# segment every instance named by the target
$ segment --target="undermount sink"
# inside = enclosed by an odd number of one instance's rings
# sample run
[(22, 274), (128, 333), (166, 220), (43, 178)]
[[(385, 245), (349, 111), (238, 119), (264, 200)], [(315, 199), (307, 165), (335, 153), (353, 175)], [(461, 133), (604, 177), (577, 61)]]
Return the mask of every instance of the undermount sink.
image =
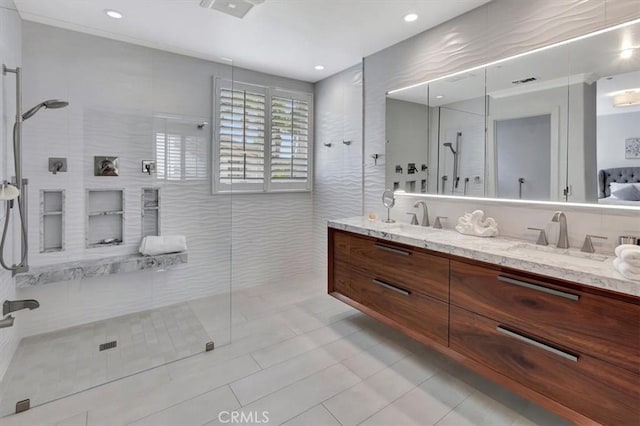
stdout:
[(580, 251), (577, 249), (561, 249), (550, 246), (544, 246), (525, 243), (519, 243), (509, 248), (509, 251), (523, 254), (532, 255), (566, 256), (575, 259), (582, 259), (588, 261), (603, 262), (607, 260), (609, 256), (593, 253), (587, 253)]

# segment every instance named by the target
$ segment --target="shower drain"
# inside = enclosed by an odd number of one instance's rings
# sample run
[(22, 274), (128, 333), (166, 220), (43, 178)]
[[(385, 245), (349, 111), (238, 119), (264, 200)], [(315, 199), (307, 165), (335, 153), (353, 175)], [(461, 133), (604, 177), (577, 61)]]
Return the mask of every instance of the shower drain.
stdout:
[(105, 343), (99, 345), (99, 351), (102, 351), (114, 348), (117, 346), (117, 341), (113, 341)]

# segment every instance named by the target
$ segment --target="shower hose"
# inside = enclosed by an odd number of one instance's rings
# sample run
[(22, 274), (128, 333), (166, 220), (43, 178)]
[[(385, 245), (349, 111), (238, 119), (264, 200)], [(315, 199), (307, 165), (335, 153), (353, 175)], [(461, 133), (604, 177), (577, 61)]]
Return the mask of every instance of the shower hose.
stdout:
[[(25, 260), (28, 252), (27, 235), (21, 200), (22, 195), (20, 194), (16, 200), (18, 205), (19, 217), (21, 228), (22, 239), (23, 239), (21, 258), (20, 262), (10, 267), (6, 263), (4, 257), (4, 251), (10, 217), (10, 209), (12, 208), (14, 200), (6, 200), (5, 218), (2, 235), (0, 243), (0, 265), (5, 269), (12, 271), (18, 270), (18, 265), (21, 265)], [(16, 153), (18, 148), (16, 139), (17, 123), (14, 123), (13, 130), (13, 146), (14, 150), (13, 154), (14, 158), (14, 170), (18, 170), (18, 163)]]

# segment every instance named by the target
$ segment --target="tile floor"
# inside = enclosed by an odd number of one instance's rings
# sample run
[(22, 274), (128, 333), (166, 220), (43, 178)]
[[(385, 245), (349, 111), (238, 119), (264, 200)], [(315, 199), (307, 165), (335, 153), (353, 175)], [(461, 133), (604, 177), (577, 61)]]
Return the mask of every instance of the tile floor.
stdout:
[[(27, 425), (168, 425), (173, 426), (235, 424), (255, 424), (320, 426), (329, 425), (490, 425), (565, 425), (564, 421), (501, 387), (496, 385), (324, 294), (324, 283), (317, 280), (293, 280), (289, 283), (238, 290), (233, 294), (232, 342), (213, 351), (196, 355), (33, 408), (27, 412), (0, 419), (2, 426)], [(205, 328), (216, 329), (214, 324), (205, 324)]]
[[(207, 341), (211, 340), (200, 321), (187, 302), (131, 314), (26, 338), (21, 341), (4, 378), (0, 386), (0, 416), (14, 412), (16, 402), (29, 398), (33, 406), (161, 365), (202, 352)], [(116, 348), (99, 351), (99, 344), (117, 340)]]

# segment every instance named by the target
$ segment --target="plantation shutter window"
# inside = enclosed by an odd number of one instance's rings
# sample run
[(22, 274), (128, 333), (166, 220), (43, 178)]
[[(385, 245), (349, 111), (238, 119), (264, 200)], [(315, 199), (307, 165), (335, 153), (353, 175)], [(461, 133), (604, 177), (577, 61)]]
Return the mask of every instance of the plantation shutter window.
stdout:
[(216, 165), (217, 175), (217, 186), (221, 189), (228, 190), (232, 187), (239, 190), (263, 190), (265, 177), (266, 115), (266, 90), (261, 87), (228, 82), (220, 86), (219, 95), (218, 139)]
[(290, 92), (259, 86), (216, 79), (216, 102), (215, 111), (217, 122), (214, 150), (214, 174), (213, 189), (214, 193), (232, 191), (247, 192), (310, 191), (312, 127), (312, 98), (310, 94)]
[(310, 162), (311, 122), (311, 100), (309, 95), (274, 91), (271, 98), (271, 159), (270, 176), (272, 188), (295, 189), (308, 189)]

